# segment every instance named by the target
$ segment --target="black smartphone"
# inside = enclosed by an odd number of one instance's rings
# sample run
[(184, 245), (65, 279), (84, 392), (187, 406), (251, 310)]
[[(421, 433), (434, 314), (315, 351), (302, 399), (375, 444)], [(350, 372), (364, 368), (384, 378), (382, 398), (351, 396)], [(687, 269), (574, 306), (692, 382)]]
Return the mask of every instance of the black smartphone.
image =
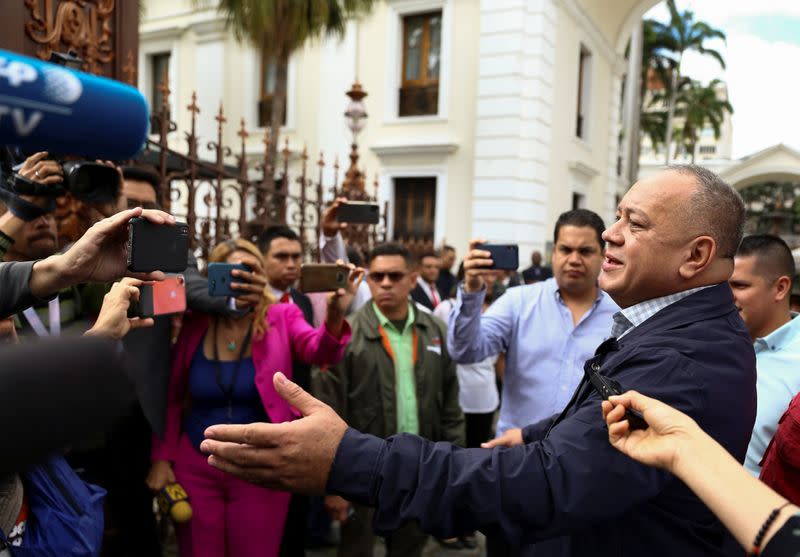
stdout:
[[(602, 375), (599, 372), (593, 371), (588, 374), (590, 382), (596, 391), (604, 400), (608, 400), (609, 397), (623, 394), (623, 391), (619, 383)], [(649, 427), (642, 414), (635, 410), (628, 408), (626, 411), (625, 418), (629, 423), (630, 430), (645, 429)]]
[[(232, 282), (237, 282), (237, 279), (232, 275), (232, 271), (236, 269), (249, 272), (251, 270), (249, 266), (242, 264), (220, 263), (210, 263), (208, 266), (208, 295), (213, 296), (236, 297), (241, 295), (246, 292), (235, 290), (230, 287)], [(240, 279), (239, 282), (245, 282)]]
[(380, 207), (375, 203), (352, 201), (346, 203), (339, 205), (336, 211), (336, 217), (337, 221), (342, 222), (358, 224), (377, 224), (380, 220)]
[(179, 273), (186, 270), (189, 245), (189, 228), (187, 224), (182, 222), (177, 222), (173, 225), (163, 225), (155, 224), (142, 217), (132, 218), (129, 224), (128, 253), (128, 270), (132, 272), (143, 272), (162, 271), (166, 273)]
[(490, 267), (491, 269), (516, 271), (519, 266), (519, 249), (517, 244), (480, 244), (475, 248), (490, 252), (494, 264)]

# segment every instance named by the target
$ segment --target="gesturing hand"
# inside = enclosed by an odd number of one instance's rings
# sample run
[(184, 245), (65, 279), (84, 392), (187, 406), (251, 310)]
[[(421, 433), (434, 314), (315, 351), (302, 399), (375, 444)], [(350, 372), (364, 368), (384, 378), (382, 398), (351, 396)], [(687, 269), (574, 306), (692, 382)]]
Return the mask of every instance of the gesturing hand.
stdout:
[(259, 423), (244, 425), (215, 425), (208, 428), (205, 433), (206, 438), (201, 445), (201, 450), (209, 455), (209, 463), (216, 468), (233, 474), (253, 483), (274, 489), (311, 494), (323, 494), (337, 449), (347, 429), (346, 423), (329, 407), (316, 399), (279, 372), (273, 378), (274, 388), (288, 403), (299, 410), (304, 417), (295, 421), (275, 424)]

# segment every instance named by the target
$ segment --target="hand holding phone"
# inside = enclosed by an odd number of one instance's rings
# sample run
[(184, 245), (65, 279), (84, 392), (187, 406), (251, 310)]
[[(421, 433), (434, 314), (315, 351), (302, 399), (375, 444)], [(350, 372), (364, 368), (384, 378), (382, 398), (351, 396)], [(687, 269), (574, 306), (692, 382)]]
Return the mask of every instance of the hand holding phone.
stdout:
[(252, 269), (245, 264), (223, 263), (210, 263), (208, 266), (208, 292), (210, 296), (238, 297), (244, 293), (231, 287), (237, 281), (233, 274), (234, 270), (248, 272)]
[[(607, 400), (611, 396), (615, 396), (623, 394), (623, 390), (618, 382), (599, 373), (599, 365), (596, 369), (597, 364), (592, 364), (592, 368), (588, 373), (589, 380), (596, 392), (600, 395), (603, 400)], [(625, 419), (628, 420), (630, 430), (645, 429), (649, 427), (642, 414), (631, 408), (626, 409)]]

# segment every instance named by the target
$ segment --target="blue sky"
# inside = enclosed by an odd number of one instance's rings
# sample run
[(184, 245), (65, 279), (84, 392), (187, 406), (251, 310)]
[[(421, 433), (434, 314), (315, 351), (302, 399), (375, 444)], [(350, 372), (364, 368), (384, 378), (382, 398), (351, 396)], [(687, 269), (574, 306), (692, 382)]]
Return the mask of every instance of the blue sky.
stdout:
[[(725, 32), (727, 36), (726, 43), (719, 42), (708, 45), (722, 51), (727, 68), (723, 71), (713, 59), (695, 54), (686, 55), (683, 72), (703, 81), (719, 78), (727, 82), (731, 101), (734, 107), (733, 124), (733, 157), (741, 157), (781, 142), (800, 150), (800, 0), (677, 0), (679, 9), (692, 9), (696, 17)], [(667, 19), (667, 10), (662, 4), (651, 10), (646, 16), (658, 19)]]

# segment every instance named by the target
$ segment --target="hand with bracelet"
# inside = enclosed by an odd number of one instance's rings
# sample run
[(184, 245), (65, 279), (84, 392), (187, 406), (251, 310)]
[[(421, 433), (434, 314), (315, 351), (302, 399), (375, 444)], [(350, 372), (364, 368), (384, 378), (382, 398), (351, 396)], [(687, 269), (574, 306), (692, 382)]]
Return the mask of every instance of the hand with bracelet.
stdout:
[[(717, 516), (751, 555), (760, 555), (772, 538), (791, 517), (800, 511), (798, 507), (790, 504), (781, 496), (755, 478), (720, 445), (702, 430), (691, 417), (665, 404), (632, 391), (613, 397), (602, 403), (603, 414), (608, 425), (610, 443), (621, 452), (644, 464), (664, 469), (680, 478)], [(649, 427), (643, 430), (631, 430), (623, 416), (629, 407), (641, 412)], [(800, 549), (800, 537), (798, 541), (792, 556)]]

